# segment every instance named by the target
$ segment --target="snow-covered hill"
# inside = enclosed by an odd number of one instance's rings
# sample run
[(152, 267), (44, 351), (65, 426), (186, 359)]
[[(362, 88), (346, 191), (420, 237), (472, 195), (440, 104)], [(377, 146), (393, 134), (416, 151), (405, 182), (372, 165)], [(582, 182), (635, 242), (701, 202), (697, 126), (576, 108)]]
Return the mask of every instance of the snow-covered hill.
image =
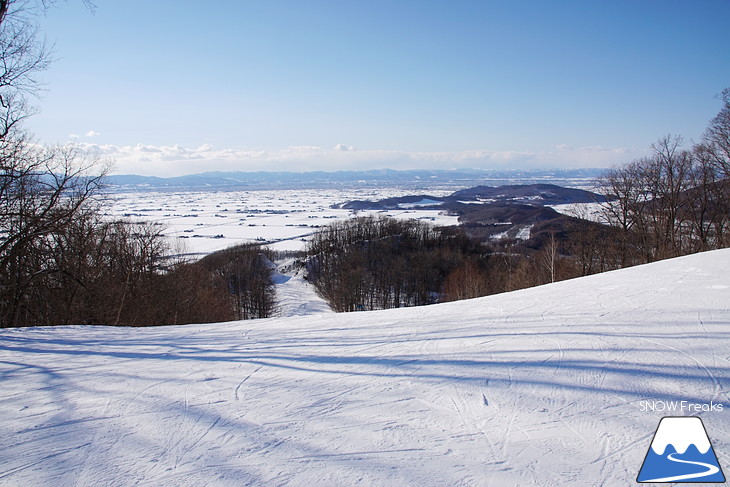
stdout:
[[(221, 324), (139, 329), (72, 327), (0, 330), (0, 485), (117, 486), (371, 485), (376, 486), (517, 485), (572, 486), (633, 484), (661, 416), (700, 415), (721, 465), (730, 470), (730, 250), (722, 250), (501, 295), (428, 307), (345, 314), (324, 314)], [(659, 411), (671, 406), (696, 405), (699, 410)]]

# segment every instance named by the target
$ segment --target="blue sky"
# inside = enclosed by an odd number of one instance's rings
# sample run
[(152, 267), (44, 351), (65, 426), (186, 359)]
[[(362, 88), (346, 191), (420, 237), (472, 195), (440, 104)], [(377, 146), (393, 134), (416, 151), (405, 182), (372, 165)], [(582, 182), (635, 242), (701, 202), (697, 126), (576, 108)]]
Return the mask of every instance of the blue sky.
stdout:
[(715, 95), (730, 85), (730, 41), (727, 35), (729, 0), (533, 1), (398, 1), (242, 0), (238, 1), (98, 0), (93, 14), (78, 0), (69, 0), (50, 9), (40, 20), (45, 37), (54, 45), (55, 61), (41, 77), (45, 85), (39, 112), (27, 125), (43, 143), (63, 143), (70, 140), (89, 145), (116, 159), (116, 172), (167, 176), (212, 170), (327, 170), (380, 168), (535, 167), (604, 167), (642, 157), (651, 143), (670, 132), (696, 141), (721, 106)]

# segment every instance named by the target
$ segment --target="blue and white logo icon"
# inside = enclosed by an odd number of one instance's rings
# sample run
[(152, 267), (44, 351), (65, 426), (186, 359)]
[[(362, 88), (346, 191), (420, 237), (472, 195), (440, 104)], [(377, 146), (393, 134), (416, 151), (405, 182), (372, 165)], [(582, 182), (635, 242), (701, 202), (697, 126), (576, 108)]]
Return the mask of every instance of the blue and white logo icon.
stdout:
[(721, 483), (725, 482), (725, 477), (722, 471), (703, 424), (699, 417), (664, 417), (660, 421), (637, 478), (637, 482), (642, 483), (685, 482)]

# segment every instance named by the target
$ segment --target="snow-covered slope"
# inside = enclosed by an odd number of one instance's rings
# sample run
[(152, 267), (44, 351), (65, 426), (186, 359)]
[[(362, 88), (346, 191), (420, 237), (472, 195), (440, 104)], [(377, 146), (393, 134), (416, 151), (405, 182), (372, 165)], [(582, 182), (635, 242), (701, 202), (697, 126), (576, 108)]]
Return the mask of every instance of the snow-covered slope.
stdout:
[[(140, 329), (71, 327), (0, 330), (0, 485), (115, 486), (371, 485), (376, 486), (517, 485), (572, 486), (633, 484), (661, 416), (700, 415), (721, 465), (730, 469), (730, 250), (722, 250), (491, 297), (427, 307), (349, 314), (324, 314), (222, 324)], [(673, 401), (716, 407), (711, 411), (658, 411)]]

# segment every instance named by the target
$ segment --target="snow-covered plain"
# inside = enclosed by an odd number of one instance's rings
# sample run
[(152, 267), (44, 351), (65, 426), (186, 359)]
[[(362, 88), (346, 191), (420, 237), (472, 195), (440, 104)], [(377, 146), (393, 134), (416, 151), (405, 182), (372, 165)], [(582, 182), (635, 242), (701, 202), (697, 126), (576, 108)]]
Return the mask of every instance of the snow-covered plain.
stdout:
[[(373, 188), (324, 191), (320, 190), (222, 191), (198, 192), (193, 191), (165, 192), (115, 193), (109, 197), (111, 202), (105, 210), (109, 218), (123, 217), (134, 220), (149, 221), (161, 224), (164, 234), (172, 238), (173, 245), (181, 253), (206, 254), (243, 242), (265, 243), (274, 250), (303, 250), (308, 239), (318, 228), (338, 219), (346, 219), (356, 215), (350, 210), (331, 207), (355, 199), (375, 200), (410, 194), (407, 188)], [(414, 207), (380, 212), (366, 211), (356, 213), (361, 216), (380, 213), (398, 218), (419, 219), (440, 225), (457, 225), (457, 216), (448, 216), (437, 210), (427, 210)], [(448, 195), (454, 190), (429, 190), (435, 195)]]
[(557, 212), (568, 216), (580, 218), (591, 221), (601, 223), (607, 223), (605, 208), (603, 203), (568, 203), (570, 204), (554, 205), (548, 205)]
[[(0, 330), (0, 486), (243, 486), (248, 485), (365, 486), (623, 486), (633, 484), (661, 416), (700, 415), (725, 473), (730, 469), (730, 250), (721, 250), (480, 299), (415, 308), (343, 314), (327, 313), (233, 323), (135, 329), (100, 327), (66, 327)], [(652, 411), (646, 404), (667, 405), (677, 400), (715, 411)]]

